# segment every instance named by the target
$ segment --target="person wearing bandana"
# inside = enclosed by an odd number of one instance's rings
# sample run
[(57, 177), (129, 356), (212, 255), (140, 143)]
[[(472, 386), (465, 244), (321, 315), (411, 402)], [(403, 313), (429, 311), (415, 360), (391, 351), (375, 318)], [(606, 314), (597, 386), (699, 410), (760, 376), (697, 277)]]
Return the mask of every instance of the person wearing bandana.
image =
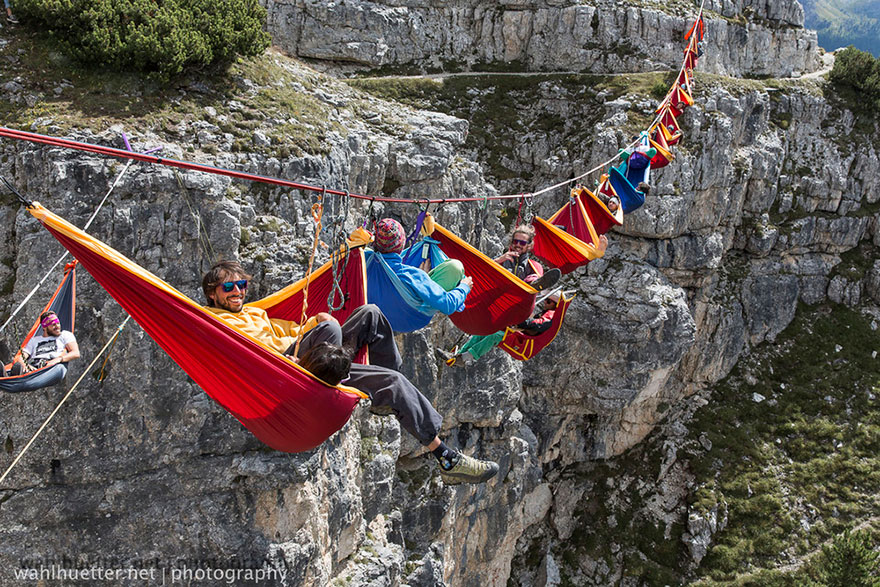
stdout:
[[(59, 318), (53, 311), (47, 311), (40, 315), (40, 324), (42, 328), (42, 334), (33, 336), (22, 350), (21, 356), (12, 366), (8, 375), (16, 376), (33, 370), (67, 363), (80, 357), (80, 353), (76, 339), (73, 333), (66, 330), (62, 330)], [(3, 377), (8, 376), (4, 369)]]

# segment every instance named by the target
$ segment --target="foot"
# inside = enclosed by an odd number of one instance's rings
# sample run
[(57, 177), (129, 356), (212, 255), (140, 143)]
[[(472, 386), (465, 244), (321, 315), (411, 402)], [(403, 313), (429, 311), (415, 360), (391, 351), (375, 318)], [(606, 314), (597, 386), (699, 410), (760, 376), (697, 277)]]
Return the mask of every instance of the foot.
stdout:
[(448, 470), (440, 469), (441, 478), (446, 485), (457, 485), (463, 483), (477, 484), (485, 482), (495, 476), (499, 469), (497, 463), (490, 461), (485, 461), (476, 459), (463, 454), (459, 453), (457, 462)]
[(394, 410), (389, 406), (384, 406), (376, 405), (371, 403), (369, 410), (373, 414), (379, 416), (385, 416), (392, 415)]
[(7, 21), (11, 24), (18, 24), (19, 22), (14, 15), (8, 13), (7, 17)]
[(532, 283), (531, 286), (535, 289), (540, 291), (554, 286), (561, 276), (561, 271), (557, 268), (551, 268), (553, 269), (546, 270), (543, 275)]

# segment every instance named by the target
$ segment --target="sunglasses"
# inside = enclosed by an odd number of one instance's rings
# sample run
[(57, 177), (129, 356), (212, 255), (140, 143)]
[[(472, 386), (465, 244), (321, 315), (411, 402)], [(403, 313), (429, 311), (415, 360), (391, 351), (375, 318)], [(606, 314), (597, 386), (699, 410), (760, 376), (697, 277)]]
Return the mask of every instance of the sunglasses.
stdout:
[(532, 242), (519, 239), (514, 238), (511, 243), (522, 246), (526, 246)]
[(247, 290), (248, 286), (248, 279), (242, 279), (240, 280), (224, 282), (219, 284), (222, 288), (224, 292), (231, 292), (236, 286), (241, 291)]

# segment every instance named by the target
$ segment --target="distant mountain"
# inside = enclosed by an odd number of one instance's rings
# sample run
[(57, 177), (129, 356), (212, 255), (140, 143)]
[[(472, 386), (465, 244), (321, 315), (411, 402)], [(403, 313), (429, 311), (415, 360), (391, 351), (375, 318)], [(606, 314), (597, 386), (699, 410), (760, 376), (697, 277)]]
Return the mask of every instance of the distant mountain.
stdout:
[(833, 50), (837, 48), (852, 45), (861, 50), (870, 52), (876, 57), (880, 57), (880, 5), (880, 0), (801, 0), (805, 10), (805, 27), (817, 30), (819, 44), (827, 50)]

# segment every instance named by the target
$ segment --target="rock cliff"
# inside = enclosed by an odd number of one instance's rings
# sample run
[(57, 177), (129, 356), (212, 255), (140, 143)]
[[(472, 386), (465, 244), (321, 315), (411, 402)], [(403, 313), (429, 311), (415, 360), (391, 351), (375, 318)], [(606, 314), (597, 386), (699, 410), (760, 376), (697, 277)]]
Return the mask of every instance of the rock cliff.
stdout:
[[(880, 301), (880, 268), (869, 259), (880, 241), (877, 119), (817, 79), (746, 80), (812, 71), (820, 65), (818, 49), (797, 2), (754, 4), (727, 2), (708, 5), (706, 55), (697, 73), (696, 105), (681, 119), (686, 136), (673, 163), (655, 174), (647, 204), (613, 233), (607, 255), (567, 279), (578, 294), (561, 334), (546, 351), (524, 365), (497, 351), (469, 368), (447, 368), (434, 356), (460, 336), (447, 320), (399, 339), (407, 374), (444, 415), (444, 433), (453, 446), (500, 463), (500, 474), (484, 486), (444, 488), (432, 461), (391, 417), (374, 416), (362, 405), (342, 431), (311, 453), (292, 455), (268, 450), (214, 403), (134, 324), (113, 350), (107, 381), (86, 380), (0, 490), (0, 559), (7, 570), (33, 561), (163, 569), (264, 567), (278, 572), (266, 584), (309, 585), (652, 584), (619, 549), (606, 559), (566, 560), (564, 546), (598, 526), (627, 527), (607, 509), (639, 491), (666, 528), (650, 539), (684, 548), (667, 582), (679, 581), (700, 561), (725, 520), (726, 510), (689, 508), (695, 475), (675, 453), (689, 414), (713, 398), (703, 391), (725, 377), (748, 351), (781, 335), (802, 303)], [(165, 94), (146, 114), (97, 114), (83, 124), (78, 112), (40, 113), (48, 93), (26, 70), (2, 87), (2, 98), (32, 130), (121, 147), (123, 129), (139, 150), (162, 145), (163, 155), (369, 194), (437, 198), (516, 192), (563, 180), (609, 157), (652, 117), (652, 88), (671, 76), (647, 71), (676, 67), (692, 6), (552, 2), (269, 2), (269, 29), (284, 52), (309, 60), (309, 67), (275, 52), (231, 70), (232, 88), (202, 77)], [(124, 175), (89, 231), (197, 300), (201, 273), (218, 257), (240, 257), (256, 277), (258, 298), (303, 276), (313, 233), (309, 194), (136, 163)], [(24, 193), (81, 226), (122, 169), (121, 163), (80, 152), (2, 141), (0, 168)], [(4, 309), (23, 298), (61, 249), (37, 222), (5, 196), (0, 271)], [(2, 398), (0, 466), (7, 467), (72, 380), (55, 388)], [(76, 378), (125, 316), (86, 273), (80, 280), (78, 332), (84, 356), (71, 370)], [(448, 203), (435, 212), (441, 222), (490, 255), (500, 253), (511, 211), (494, 201), (486, 207)], [(460, 77), (437, 81), (376, 80), (346, 83), (311, 68), (346, 72), (383, 66), (424, 70), (466, 70), (500, 62), (535, 76)], [(660, 475), (645, 482), (619, 471), (626, 451), (662, 462)], [(413, 220), (415, 206), (375, 204), (375, 212)], [(549, 214), (568, 198), (556, 192), (536, 203), (536, 213)], [(362, 223), (368, 206), (355, 202), (347, 212), (347, 230)], [(147, 87), (110, 98), (132, 106), (155, 90)], [(661, 423), (670, 443), (642, 442)], [(3, 334), (13, 349), (27, 319)], [(25, 306), (24, 317), (37, 314), (38, 299)], [(7, 572), (0, 584), (17, 584)]]

